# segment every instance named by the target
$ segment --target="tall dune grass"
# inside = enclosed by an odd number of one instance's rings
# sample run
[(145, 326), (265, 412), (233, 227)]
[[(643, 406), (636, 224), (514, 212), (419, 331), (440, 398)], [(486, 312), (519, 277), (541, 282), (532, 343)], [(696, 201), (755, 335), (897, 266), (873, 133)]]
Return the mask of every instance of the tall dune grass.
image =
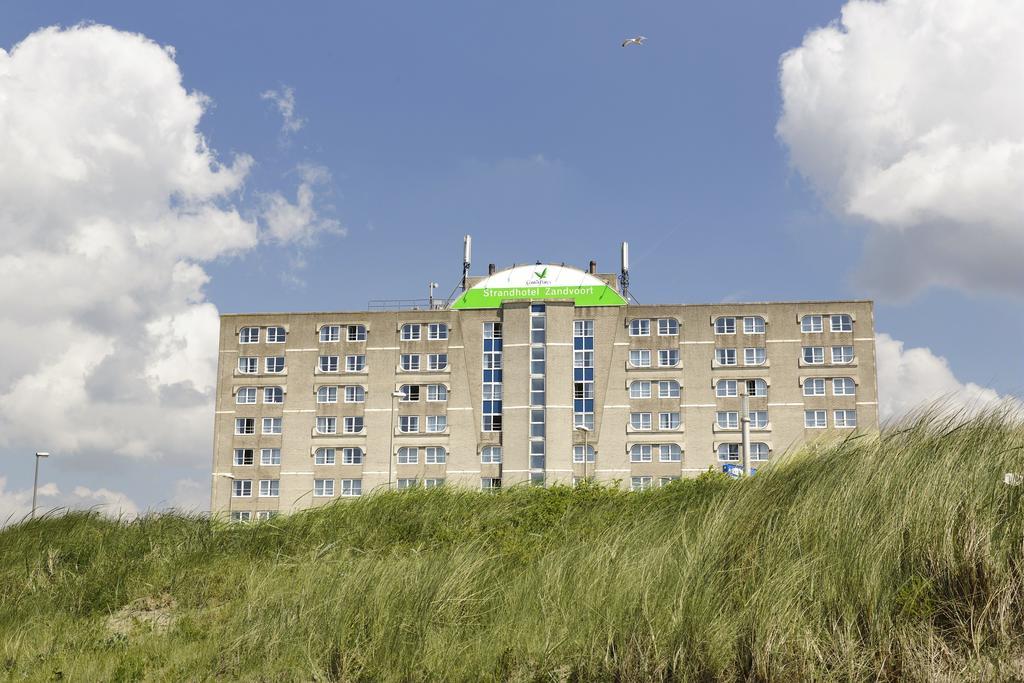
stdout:
[[(1003, 415), (987, 415), (966, 422), (929, 417), (827, 446), (809, 447), (740, 482), (712, 474), (638, 495), (600, 487), (507, 490), (494, 495), (442, 488), (378, 495), (260, 524), (227, 526), (195, 516), (161, 515), (120, 523), (81, 513), (22, 523), (0, 532), (0, 673), (17, 680), (270, 680), (476, 681), (914, 679), (1010, 678), (1024, 676), (1024, 521), (1021, 487), (1003, 485), (1004, 472), (1024, 472), (1024, 427)], [(127, 615), (130, 628), (113, 628), (110, 616)], [(162, 624), (146, 619), (149, 608), (168, 617)]]

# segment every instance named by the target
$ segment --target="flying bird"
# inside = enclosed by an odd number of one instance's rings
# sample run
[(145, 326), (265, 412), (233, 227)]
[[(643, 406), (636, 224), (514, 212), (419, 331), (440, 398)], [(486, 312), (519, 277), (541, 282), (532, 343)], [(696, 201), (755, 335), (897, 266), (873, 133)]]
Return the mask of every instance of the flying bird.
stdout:
[(630, 38), (623, 41), (621, 45), (622, 47), (626, 47), (632, 45), (642, 46), (647, 38), (644, 36), (638, 36)]

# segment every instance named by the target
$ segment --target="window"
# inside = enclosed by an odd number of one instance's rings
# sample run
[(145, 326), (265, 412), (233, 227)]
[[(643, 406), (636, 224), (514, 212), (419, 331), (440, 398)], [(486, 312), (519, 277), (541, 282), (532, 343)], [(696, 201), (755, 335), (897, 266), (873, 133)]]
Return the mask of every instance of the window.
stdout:
[(633, 430), (650, 430), (652, 423), (652, 414), (648, 412), (638, 412), (630, 414), (630, 425)]
[(582, 338), (594, 336), (594, 320), (575, 320), (574, 323), (574, 332), (573, 330), (574, 337), (580, 337)]
[(677, 319), (671, 318), (658, 319), (658, 336), (673, 336), (679, 334), (679, 323)]
[(235, 435), (250, 435), (255, 434), (255, 418), (236, 418), (235, 423)]
[(642, 399), (651, 398), (651, 381), (632, 381), (629, 386), (629, 395), (631, 399)]
[(402, 447), (398, 449), (397, 458), (397, 464), (418, 464), (419, 460), (419, 451), (418, 447)]
[(805, 428), (825, 428), (827, 425), (827, 410), (805, 410)]
[(344, 417), (343, 426), (344, 433), (359, 433), (364, 431), (364, 418), (361, 416), (350, 416), (348, 417)]
[(362, 495), (362, 483), (361, 479), (341, 479), (341, 495), (345, 497), (357, 497)]
[(434, 488), (443, 486), (445, 481), (443, 478), (428, 478), (423, 480), (424, 488)]
[(531, 469), (543, 469), (545, 465), (545, 441), (532, 441), (529, 443), (530, 461), (530, 465)]
[(500, 322), (484, 322), (483, 327), (482, 354), (482, 419), (481, 430), (485, 432), (500, 432), (502, 428), (502, 403), (501, 399), (502, 373), (502, 328)]
[(481, 480), (481, 491), (493, 491), (500, 490), (501, 486), (501, 479), (496, 477), (483, 477)]
[(449, 329), (447, 323), (430, 323), (428, 326), (428, 340), (447, 340), (449, 337)]
[(659, 462), (680, 462), (682, 453), (680, 446), (677, 444), (661, 444), (659, 447)]
[(629, 363), (634, 367), (651, 367), (651, 351), (643, 349), (632, 349), (629, 353)]
[(334, 355), (328, 356), (321, 355), (323, 356), (319, 356), (318, 367), (319, 372), (326, 372), (335, 373), (339, 371), (339, 357)]
[(239, 357), (238, 362), (238, 372), (244, 374), (254, 374), (258, 373), (258, 357)]
[(399, 431), (403, 433), (415, 433), (419, 431), (419, 416), (399, 416)]
[(280, 480), (276, 479), (269, 480), (259, 480), (259, 497), (279, 497)]
[(400, 392), (404, 396), (398, 400), (401, 402), (418, 402), (420, 399), (420, 385), (401, 385)]
[(659, 487), (663, 487), (672, 483), (672, 482), (679, 481), (679, 476), (673, 475), (667, 476), (659, 476)]
[(834, 314), (830, 316), (830, 328), (831, 332), (852, 332), (853, 328), (853, 321), (851, 316), (847, 314)]
[(765, 334), (765, 319), (760, 316), (748, 316), (743, 318), (743, 330), (744, 334)]
[(634, 319), (630, 321), (629, 336), (650, 336), (650, 319)]
[(286, 331), (285, 327), (279, 326), (267, 327), (267, 343), (286, 343)]
[(573, 364), (574, 368), (594, 368), (594, 352), (591, 350), (579, 350), (574, 351)]
[(232, 511), (231, 516), (232, 522), (247, 522), (251, 520), (251, 511)]
[(736, 334), (736, 317), (720, 317), (715, 320), (714, 325), (715, 335)]
[(279, 511), (266, 510), (256, 511), (256, 519), (259, 521), (267, 521), (277, 516)]
[(337, 434), (337, 418), (332, 416), (318, 416), (316, 419), (316, 432), (319, 434)]
[(280, 356), (278, 357), (269, 357), (265, 358), (265, 372), (273, 374), (280, 374), (285, 372), (285, 357)]
[(334, 386), (323, 386), (318, 388), (317, 393), (317, 403), (324, 404), (337, 403), (338, 397), (338, 387)]
[(659, 415), (659, 430), (677, 430), (680, 425), (680, 412), (661, 412)]
[(502, 451), (500, 446), (487, 446), (481, 449), (481, 463), (487, 464), (496, 463), (502, 463)]
[(678, 382), (674, 380), (663, 380), (658, 382), (658, 398), (680, 398), (680, 386)]
[(420, 354), (401, 354), (400, 359), (400, 367), (402, 371), (420, 371)]
[(347, 447), (342, 449), (343, 458), (342, 460), (342, 464), (347, 465), (357, 465), (363, 463), (363, 449), (356, 447)]
[(669, 349), (667, 350), (658, 350), (658, 365), (662, 367), (674, 367), (679, 365), (679, 349)]
[(326, 325), (320, 328), (319, 340), (322, 343), (340, 342), (340, 326), (336, 325)]
[(802, 359), (805, 364), (824, 364), (824, 347), (802, 347)]
[(234, 449), (233, 464), (235, 466), (250, 466), (254, 464), (254, 449)]
[(435, 416), (426, 416), (426, 432), (431, 433), (438, 433), (446, 431), (447, 427), (447, 415), (437, 415)]
[(542, 438), (545, 437), (545, 412), (543, 408), (530, 409), (530, 437)]
[(440, 384), (427, 385), (427, 402), (440, 402), (447, 401), (448, 397), (448, 389), (446, 385)]
[(344, 387), (344, 403), (361, 403), (365, 402), (365, 388), (360, 385), (350, 385)]
[(630, 462), (652, 462), (652, 445), (648, 444), (633, 444), (630, 449)]
[(737, 351), (733, 348), (715, 348), (715, 364), (722, 366), (733, 366), (737, 365)]
[(856, 410), (850, 409), (834, 410), (834, 426), (837, 428), (855, 428), (857, 425), (857, 417)]
[(280, 448), (263, 448), (261, 451), (260, 464), (263, 466), (279, 466), (281, 463), (281, 453)]
[(545, 343), (546, 337), (546, 315), (544, 306), (534, 304), (531, 308), (530, 328), (531, 332), (530, 340), (531, 344), (541, 344)]
[(314, 453), (314, 465), (336, 465), (336, 448), (317, 448)]
[(831, 349), (832, 364), (848, 364), (853, 362), (854, 358), (854, 348), (851, 346), (833, 346)]
[(445, 464), (447, 455), (445, 447), (424, 447), (424, 460), (425, 464)]
[(735, 380), (718, 380), (716, 383), (716, 396), (720, 398), (729, 397), (734, 397), (738, 396), (737, 381)]
[(260, 331), (260, 327), (242, 327), (239, 333), (239, 344), (251, 344), (259, 342)]
[[(542, 346), (538, 346), (530, 348), (530, 375), (544, 375), (546, 370), (546, 349)], [(574, 353), (574, 364), (576, 360)]]
[(852, 378), (844, 377), (837, 377), (832, 380), (833, 386), (833, 395), (838, 396), (854, 396), (856, 393), (856, 384)]
[(545, 406), (545, 377), (532, 377), (530, 380), (530, 406)]
[(755, 397), (767, 397), (767, 382), (763, 379), (757, 378), (759, 379), (751, 379), (745, 380), (745, 384), (748, 396)]
[(252, 480), (236, 480), (233, 481), (233, 497), (252, 497)]
[(397, 481), (397, 490), (405, 490), (417, 487), (417, 478), (399, 478)]
[(366, 366), (366, 359), (365, 355), (350, 355), (346, 357), (346, 364), (345, 368), (346, 372), (361, 372), (365, 370)]
[(238, 389), (236, 396), (236, 404), (255, 404), (257, 401), (257, 387), (243, 387)]
[(264, 388), (264, 404), (282, 404), (284, 401), (284, 391), (283, 387), (275, 386)]
[(727, 444), (720, 444), (717, 449), (718, 460), (722, 462), (738, 462), (740, 459), (740, 444), (736, 443), (729, 443)]
[(803, 383), (803, 396), (825, 396), (825, 378), (806, 378)]
[(314, 497), (330, 497), (334, 496), (334, 485), (335, 483), (333, 479), (314, 479)]
[(744, 364), (748, 366), (756, 366), (765, 364), (766, 360), (766, 349), (763, 347), (756, 347), (752, 348), (744, 348)]
[(632, 476), (631, 481), (630, 490), (635, 492), (644, 491), (651, 489), (653, 480), (651, 476)]
[(364, 342), (367, 338), (367, 329), (365, 325), (349, 325), (347, 328), (347, 340), (350, 342)]
[(428, 370), (433, 371), (441, 371), (446, 369), (448, 365), (448, 355), (445, 353), (441, 354), (428, 354)]
[(804, 333), (819, 333), (823, 331), (823, 321), (821, 315), (806, 315), (801, 318), (801, 331)]
[(401, 326), (401, 335), (400, 337), (402, 341), (417, 341), (421, 339), (421, 328), (420, 324), (414, 324), (408, 323)]
[(769, 449), (768, 444), (761, 442), (754, 442), (750, 444), (750, 460), (753, 462), (761, 462), (769, 460)]
[(573, 447), (573, 463), (594, 463), (596, 459), (596, 452), (593, 446), (580, 444)]
[(749, 411), (750, 421), (750, 427), (753, 429), (765, 429), (768, 425), (768, 411), (764, 410), (757, 411)]
[(716, 426), (720, 429), (738, 429), (738, 412), (734, 411), (718, 411), (716, 414)]

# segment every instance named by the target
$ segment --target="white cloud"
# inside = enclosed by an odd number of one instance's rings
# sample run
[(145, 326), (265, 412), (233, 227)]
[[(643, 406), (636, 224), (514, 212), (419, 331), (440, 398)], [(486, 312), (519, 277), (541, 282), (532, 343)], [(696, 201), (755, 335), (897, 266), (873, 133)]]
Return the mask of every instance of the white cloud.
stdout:
[(294, 89), (288, 86), (282, 86), (281, 90), (268, 90), (260, 94), (261, 99), (268, 100), (274, 103), (283, 119), (282, 126), (282, 134), (286, 136), (299, 131), (304, 125), (306, 121), (303, 118), (296, 116), (295, 111)]
[(329, 183), (331, 179), (328, 169), (322, 166), (307, 164), (302, 164), (297, 169), (301, 180), (296, 192), (296, 201), (292, 203), (280, 193), (276, 192), (261, 195), (263, 206), (260, 214), (267, 231), (267, 237), (280, 243), (295, 242), (307, 245), (317, 233), (330, 233), (343, 235), (347, 232), (336, 219), (324, 218), (316, 207), (316, 194), (318, 190)]
[[(62, 493), (57, 484), (50, 482), (39, 486), (37, 500), (37, 514), (40, 515), (56, 509), (93, 509), (111, 517), (134, 518), (139, 514), (139, 507), (124, 493), (103, 488), (93, 490), (83, 486), (77, 486), (68, 494)], [(32, 505), (32, 489), (7, 490), (7, 478), (0, 476), (0, 528), (6, 524), (19, 522), (30, 514)]]
[[(185, 91), (172, 48), (163, 48), (145, 37), (95, 24), (63, 29), (46, 27), (0, 55), (0, 233), (5, 237), (0, 259), (0, 372), (0, 448), (45, 449), (100, 461), (110, 456), (167, 458), (181, 467), (207, 463), (211, 447), (212, 405), (217, 359), (218, 311), (202, 293), (208, 278), (202, 263), (251, 250), (262, 239), (309, 242), (316, 231), (340, 229), (335, 221), (323, 218), (314, 207), (314, 188), (327, 181), (325, 168), (303, 168), (296, 204), (273, 202), (275, 210), (251, 220), (235, 206), (253, 159), (242, 154), (226, 165), (208, 145), (197, 127), (209, 101), (203, 94)], [(120, 493), (80, 488), (68, 495), (83, 502), (120, 500)]]
[(171, 507), (186, 512), (200, 512), (209, 511), (210, 507), (211, 489), (209, 482), (202, 482), (191, 479), (182, 479), (175, 482), (174, 493), (170, 501)]
[(840, 214), (863, 220), (873, 228), (867, 251), (865, 281), (886, 292), (903, 295), (933, 284), (966, 288), (1014, 289), (1024, 294), (1024, 279), (1019, 278), (1019, 255), (1024, 249), (1024, 206), (1019, 193), (1024, 184), (1024, 37), (1024, 4), (999, 0), (850, 0), (843, 8), (840, 22), (807, 33), (801, 46), (781, 59), (782, 112), (777, 133), (789, 148), (794, 165), (820, 191)]
[(970, 382), (962, 382), (955, 377), (944, 357), (935, 355), (930, 349), (923, 347), (905, 348), (904, 342), (895, 339), (884, 333), (878, 333), (876, 340), (876, 357), (879, 387), (879, 413), (882, 420), (900, 417), (921, 408), (934, 405), (944, 410), (961, 410), (972, 413), (989, 408), (1003, 407), (1020, 410), (1024, 405), (1014, 397), (1002, 396), (995, 391)]

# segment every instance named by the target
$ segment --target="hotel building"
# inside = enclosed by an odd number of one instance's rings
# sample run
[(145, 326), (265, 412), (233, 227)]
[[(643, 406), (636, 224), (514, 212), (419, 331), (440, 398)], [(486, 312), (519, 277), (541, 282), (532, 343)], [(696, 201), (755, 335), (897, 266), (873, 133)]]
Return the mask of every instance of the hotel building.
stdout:
[(212, 511), (240, 520), (263, 518), (389, 488), (450, 485), (488, 490), (520, 484), (570, 484), (584, 477), (640, 490), (713, 469), (728, 469), (741, 461), (742, 395), (749, 403), (749, 465), (755, 469), (810, 438), (842, 436), (855, 429), (878, 429), (873, 307), (871, 301), (825, 301), (695, 304), (630, 304), (619, 276), (552, 264), (519, 266), (464, 280), (464, 292), (452, 302), (424, 302), (420, 309), (341, 312), (230, 314), (221, 317), (212, 483)]

